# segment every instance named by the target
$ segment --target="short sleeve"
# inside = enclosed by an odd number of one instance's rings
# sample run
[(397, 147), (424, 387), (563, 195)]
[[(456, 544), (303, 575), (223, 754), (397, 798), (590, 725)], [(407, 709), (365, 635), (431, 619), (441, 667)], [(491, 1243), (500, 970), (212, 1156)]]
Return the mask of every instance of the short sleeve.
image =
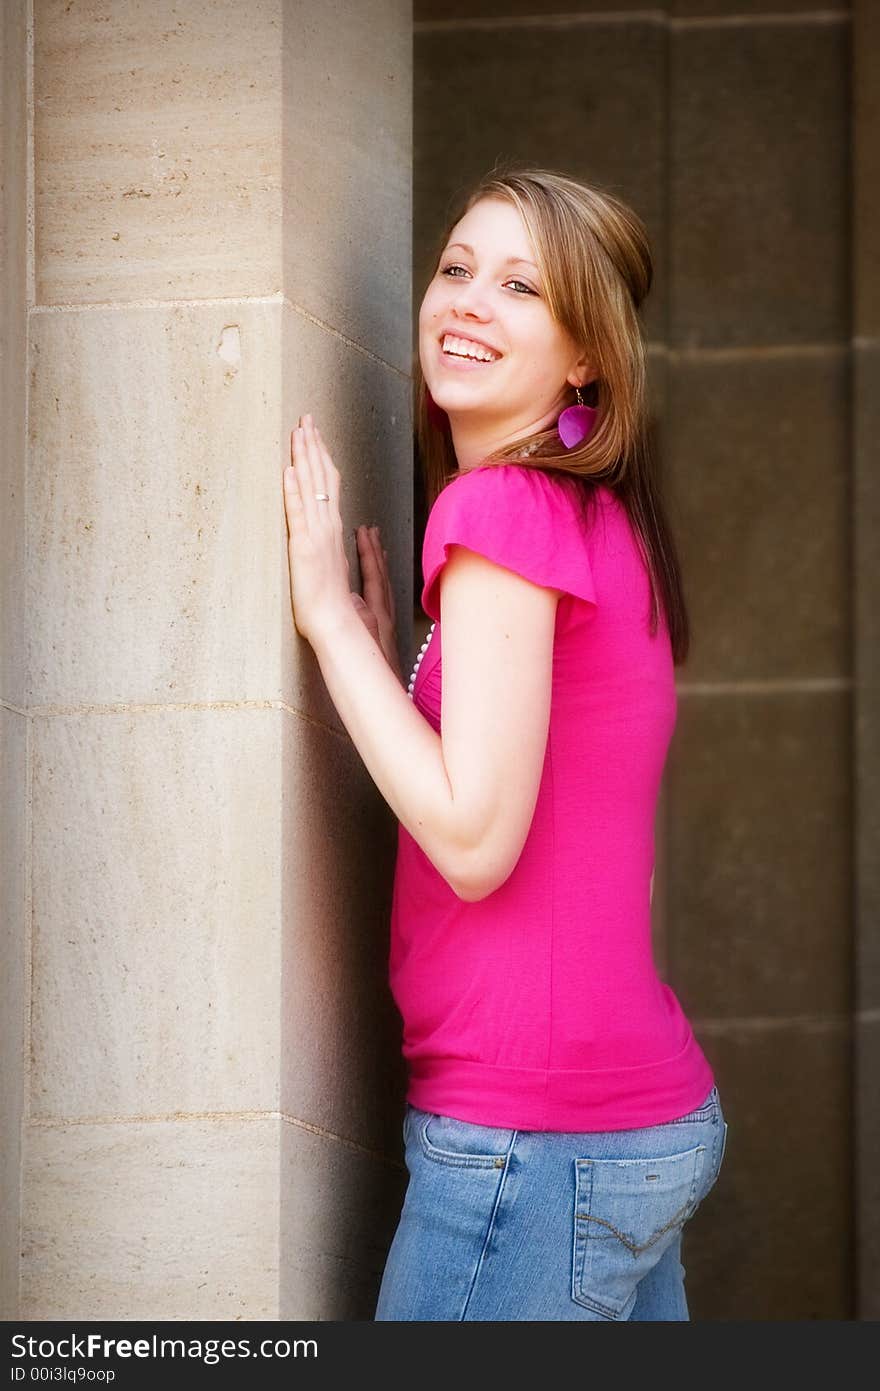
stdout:
[(569, 492), (539, 470), (514, 464), (483, 465), (458, 475), (439, 493), (428, 517), (422, 550), (423, 586), (421, 601), (424, 611), (433, 619), (440, 620), (440, 577), (451, 545), (460, 544), (540, 585), (564, 591), (596, 607), (596, 598), (583, 519)]

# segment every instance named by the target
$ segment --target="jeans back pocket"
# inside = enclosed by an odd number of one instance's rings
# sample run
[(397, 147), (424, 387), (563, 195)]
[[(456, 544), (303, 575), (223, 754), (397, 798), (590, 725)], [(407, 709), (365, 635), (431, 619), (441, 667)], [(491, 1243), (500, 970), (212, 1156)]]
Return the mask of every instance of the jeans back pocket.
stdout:
[(572, 1296), (575, 1301), (611, 1319), (627, 1319), (635, 1302), (638, 1284), (662, 1256), (701, 1201), (701, 1181), (708, 1148), (702, 1143), (685, 1151), (659, 1157), (628, 1159), (574, 1159), (576, 1174), (573, 1245)]

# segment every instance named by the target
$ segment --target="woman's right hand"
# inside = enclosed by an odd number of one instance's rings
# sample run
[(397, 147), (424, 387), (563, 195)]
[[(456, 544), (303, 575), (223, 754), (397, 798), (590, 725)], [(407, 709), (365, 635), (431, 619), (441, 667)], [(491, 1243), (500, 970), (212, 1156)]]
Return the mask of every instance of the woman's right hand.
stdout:
[(397, 644), (396, 612), (393, 592), (387, 568), (387, 551), (382, 548), (379, 527), (360, 526), (355, 530), (363, 584), (363, 597), (358, 604), (359, 596), (353, 596), (356, 610), (379, 645), (386, 659), (400, 680), (404, 680), (400, 665)]

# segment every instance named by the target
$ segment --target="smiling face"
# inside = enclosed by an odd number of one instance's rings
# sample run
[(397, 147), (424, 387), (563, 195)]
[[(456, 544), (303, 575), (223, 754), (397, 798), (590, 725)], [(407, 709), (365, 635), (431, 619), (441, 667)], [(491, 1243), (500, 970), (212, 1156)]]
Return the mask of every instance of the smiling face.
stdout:
[(505, 198), (487, 197), (477, 202), (454, 226), (423, 299), (419, 315), (419, 352), (423, 375), (433, 398), (448, 414), (460, 467), (467, 465), (463, 455), (474, 458), (530, 433), (552, 426), (569, 398), (570, 387), (590, 380), (589, 364), (564, 328), (551, 316), (532, 245), (517, 207)]

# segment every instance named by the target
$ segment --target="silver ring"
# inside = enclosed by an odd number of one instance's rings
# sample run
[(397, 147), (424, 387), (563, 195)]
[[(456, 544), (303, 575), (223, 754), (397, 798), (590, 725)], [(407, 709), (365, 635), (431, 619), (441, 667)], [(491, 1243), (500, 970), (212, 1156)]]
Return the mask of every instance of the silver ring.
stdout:
[(330, 501), (330, 496), (326, 493), (322, 493), (315, 494), (315, 500)]

